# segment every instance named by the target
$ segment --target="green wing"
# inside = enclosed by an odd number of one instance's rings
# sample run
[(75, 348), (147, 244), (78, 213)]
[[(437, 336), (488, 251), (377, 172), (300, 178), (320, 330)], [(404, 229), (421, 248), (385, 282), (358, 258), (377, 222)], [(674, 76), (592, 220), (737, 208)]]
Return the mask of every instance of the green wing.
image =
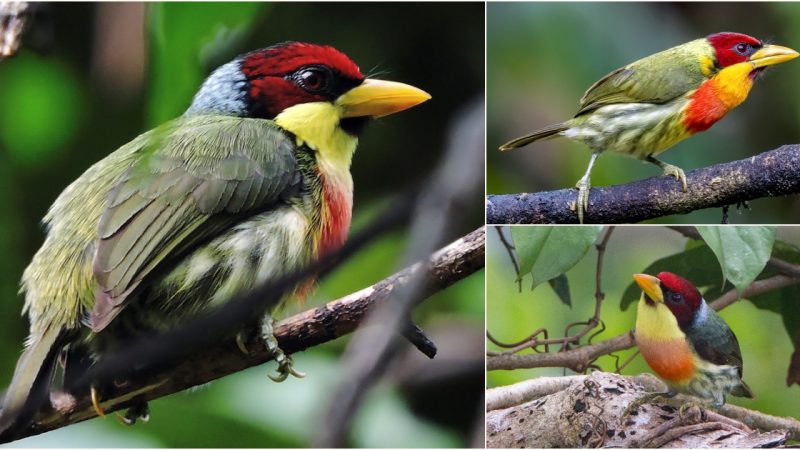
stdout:
[(708, 307), (707, 321), (701, 326), (696, 328), (692, 327), (684, 330), (690, 342), (699, 356), (716, 365), (727, 365), (737, 367), (741, 379), (743, 364), (740, 347), (737, 338), (725, 321), (715, 311)]
[(606, 105), (624, 103), (652, 103), (661, 104), (681, 96), (699, 87), (708, 78), (703, 74), (701, 63), (697, 56), (705, 49), (701, 47), (709, 45), (703, 40), (698, 40), (666, 50), (644, 58), (613, 71), (592, 85), (584, 94), (580, 102), (580, 109), (576, 116), (584, 114)]
[(108, 193), (105, 209), (100, 219), (93, 266), (94, 276), (99, 285), (91, 318), (91, 328), (99, 332), (122, 310), (128, 297), (156, 270), (167, 262), (176, 260), (199, 243), (218, 235), (243, 218), (268, 210), (280, 200), (296, 191), (302, 179), (297, 171), (292, 139), (271, 122), (262, 120), (212, 116), (198, 116), (180, 120), (177, 124), (153, 134), (149, 144)]

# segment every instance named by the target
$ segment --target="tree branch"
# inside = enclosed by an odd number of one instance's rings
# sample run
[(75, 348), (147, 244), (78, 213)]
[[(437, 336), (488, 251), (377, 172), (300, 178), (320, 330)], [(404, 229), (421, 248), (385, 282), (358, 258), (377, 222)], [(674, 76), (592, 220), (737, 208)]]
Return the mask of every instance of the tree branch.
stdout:
[[(601, 356), (634, 347), (635, 341), (632, 330), (624, 334), (594, 344), (586, 345), (565, 351), (553, 353), (541, 353), (520, 355), (503, 353), (487, 356), (487, 370), (508, 370), (528, 368), (553, 367), (561, 367), (570, 369), (576, 372), (584, 372), (591, 361)], [(785, 287), (791, 285), (800, 283), (800, 278), (793, 278), (782, 275), (775, 276), (754, 282), (746, 288), (741, 298), (747, 298)], [(708, 305), (718, 311), (735, 302), (739, 297), (736, 289), (731, 289)]]
[[(202, 384), (268, 361), (271, 357), (260, 341), (258, 330), (250, 329), (247, 335), (246, 345), (251, 351), (246, 355), (241, 353), (232, 339), (218, 344), (199, 355), (193, 355), (170, 366), (157, 373), (144, 376), (116, 389), (101, 405), (108, 412), (123, 409), (130, 405), (133, 399), (149, 401)], [(388, 300), (395, 290), (405, 285), (422, 267), (422, 263), (417, 263), (367, 288), (317, 308), (303, 312), (276, 323), (275, 334), (282, 349), (289, 354), (329, 341), (352, 332), (369, 311)], [(472, 232), (434, 253), (428, 265), (424, 268), (425, 282), (423, 291), (426, 297), (445, 288), (484, 267), (485, 226)], [(75, 399), (75, 405), (67, 415), (48, 408), (38, 413), (33, 425), (13, 438), (18, 439), (38, 434), (92, 418), (97, 416), (87, 395)]]
[[(647, 393), (664, 391), (664, 384), (651, 375), (624, 376), (603, 372), (594, 372), (589, 376), (545, 377), (487, 390), (487, 447), (551, 448), (556, 447), (659, 447), (675, 441), (670, 447), (700, 448), (707, 447), (778, 447), (790, 439), (800, 438), (800, 422), (793, 419), (772, 416), (727, 404), (717, 411), (679, 410), (689, 400), (683, 396), (645, 403), (628, 411), (630, 405)], [(752, 431), (750, 427), (757, 428), (761, 431)]]
[[(590, 189), (590, 203), (585, 219), (585, 223), (631, 223), (674, 214), (685, 214), (695, 210), (729, 205), (764, 197), (772, 197), (800, 193), (800, 144), (785, 146), (744, 159), (695, 170), (687, 174), (688, 192), (682, 192), (677, 181), (671, 177), (661, 176), (622, 185)], [(555, 191), (487, 196), (487, 224), (547, 223), (577, 223), (578, 219), (574, 209), (577, 194), (575, 189), (563, 189)]]

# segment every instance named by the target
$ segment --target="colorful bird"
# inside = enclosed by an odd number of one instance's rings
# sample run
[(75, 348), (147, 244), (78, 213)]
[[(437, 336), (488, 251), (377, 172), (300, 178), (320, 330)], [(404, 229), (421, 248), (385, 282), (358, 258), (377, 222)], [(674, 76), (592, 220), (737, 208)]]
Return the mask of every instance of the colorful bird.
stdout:
[(665, 175), (673, 176), (681, 183), (684, 193), (687, 189), (685, 174), (681, 168), (660, 161), (654, 157), (690, 135), (706, 130), (746, 99), (755, 80), (766, 67), (796, 58), (799, 54), (790, 48), (766, 44), (745, 34), (722, 32), (677, 46), (641, 59), (610, 73), (592, 85), (581, 98), (579, 110), (573, 119), (541, 129), (501, 145), (500, 150), (504, 151), (524, 146), (535, 141), (561, 136), (587, 144), (592, 152), (587, 170), (576, 186), (579, 190), (576, 207), (581, 224), (589, 204), (590, 174), (595, 161), (602, 151), (611, 151), (626, 154), (659, 166)]
[(742, 379), (743, 363), (738, 340), (727, 324), (705, 301), (695, 286), (686, 279), (669, 272), (662, 272), (656, 277), (644, 274), (634, 274), (635, 281), (643, 291), (638, 306), (635, 336), (639, 350), (652, 370), (667, 383), (673, 392), (684, 392), (711, 401), (714, 407), (723, 406), (727, 394), (742, 397), (753, 398), (752, 392)]
[[(70, 373), (70, 362), (88, 358), (95, 361), (119, 349), (124, 338), (173, 328), (189, 316), (218, 307), (236, 295), (260, 283), (298, 269), (339, 248), (346, 239), (351, 219), (353, 183), (349, 169), (360, 133), (369, 119), (405, 110), (431, 98), (426, 92), (405, 84), (366, 78), (350, 58), (332, 47), (293, 41), (245, 54), (216, 69), (203, 84), (184, 115), (136, 138), (91, 167), (61, 193), (46, 215), (47, 238), (23, 274), (24, 310), (30, 318), (30, 333), (5, 399), (0, 432), (23, 420), (14, 415), (33, 391), (47, 390), (59, 354), (66, 360), (65, 375)], [(270, 314), (263, 319), (263, 339), (279, 364), (279, 381), (296, 372), (272, 335)], [(306, 291), (305, 283), (295, 293)]]

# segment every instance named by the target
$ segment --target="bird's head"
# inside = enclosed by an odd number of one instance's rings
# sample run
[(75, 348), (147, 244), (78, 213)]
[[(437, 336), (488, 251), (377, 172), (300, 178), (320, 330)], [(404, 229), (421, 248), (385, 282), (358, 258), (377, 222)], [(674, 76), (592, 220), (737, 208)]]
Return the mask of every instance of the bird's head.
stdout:
[(655, 307), (659, 304), (663, 304), (672, 312), (681, 328), (685, 327), (692, 323), (696, 314), (700, 309), (704, 301), (698, 289), (689, 281), (679, 276), (669, 272), (661, 272), (656, 277), (645, 274), (634, 274), (635, 281), (643, 291), (645, 305)]
[(768, 66), (781, 63), (795, 58), (800, 55), (798, 52), (789, 48), (776, 45), (765, 44), (756, 38), (741, 33), (725, 32), (710, 35), (706, 38), (713, 50), (713, 64), (718, 69), (722, 69), (742, 63), (749, 63), (749, 69), (744, 69), (748, 77), (752, 80)]
[[(220, 67), (210, 75), (194, 98), (186, 114), (220, 114), (273, 120), (313, 148), (341, 145), (330, 141), (355, 140), (368, 120), (404, 110), (430, 99), (430, 94), (407, 84), (366, 78), (355, 63), (347, 56), (333, 47), (299, 42), (286, 42), (242, 55)], [(347, 136), (332, 137), (336, 132)]]

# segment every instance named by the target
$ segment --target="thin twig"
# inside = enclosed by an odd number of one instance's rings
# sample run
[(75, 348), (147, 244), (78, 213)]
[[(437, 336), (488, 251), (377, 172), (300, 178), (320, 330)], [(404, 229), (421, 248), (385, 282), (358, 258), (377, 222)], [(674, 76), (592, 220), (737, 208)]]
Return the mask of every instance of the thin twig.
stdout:
[[(590, 364), (595, 358), (635, 346), (633, 331), (629, 332), (601, 342), (572, 349), (563, 352), (526, 355), (500, 355), (487, 358), (487, 370), (506, 370), (526, 368), (551, 367), (561, 367), (580, 372)], [(783, 275), (776, 276), (754, 282), (744, 290), (742, 297), (749, 298), (791, 285), (800, 284), (800, 279), (787, 277)], [(736, 301), (739, 297), (735, 289), (731, 289), (708, 305), (718, 311), (723, 309)]]
[(517, 259), (515, 255), (515, 247), (509, 243), (503, 232), (503, 227), (495, 227), (495, 231), (496, 230), (502, 243), (506, 249), (510, 259), (514, 267), (516, 275), (516, 280), (518, 287), (519, 292), (522, 292), (522, 276), (520, 273), (519, 265)]

